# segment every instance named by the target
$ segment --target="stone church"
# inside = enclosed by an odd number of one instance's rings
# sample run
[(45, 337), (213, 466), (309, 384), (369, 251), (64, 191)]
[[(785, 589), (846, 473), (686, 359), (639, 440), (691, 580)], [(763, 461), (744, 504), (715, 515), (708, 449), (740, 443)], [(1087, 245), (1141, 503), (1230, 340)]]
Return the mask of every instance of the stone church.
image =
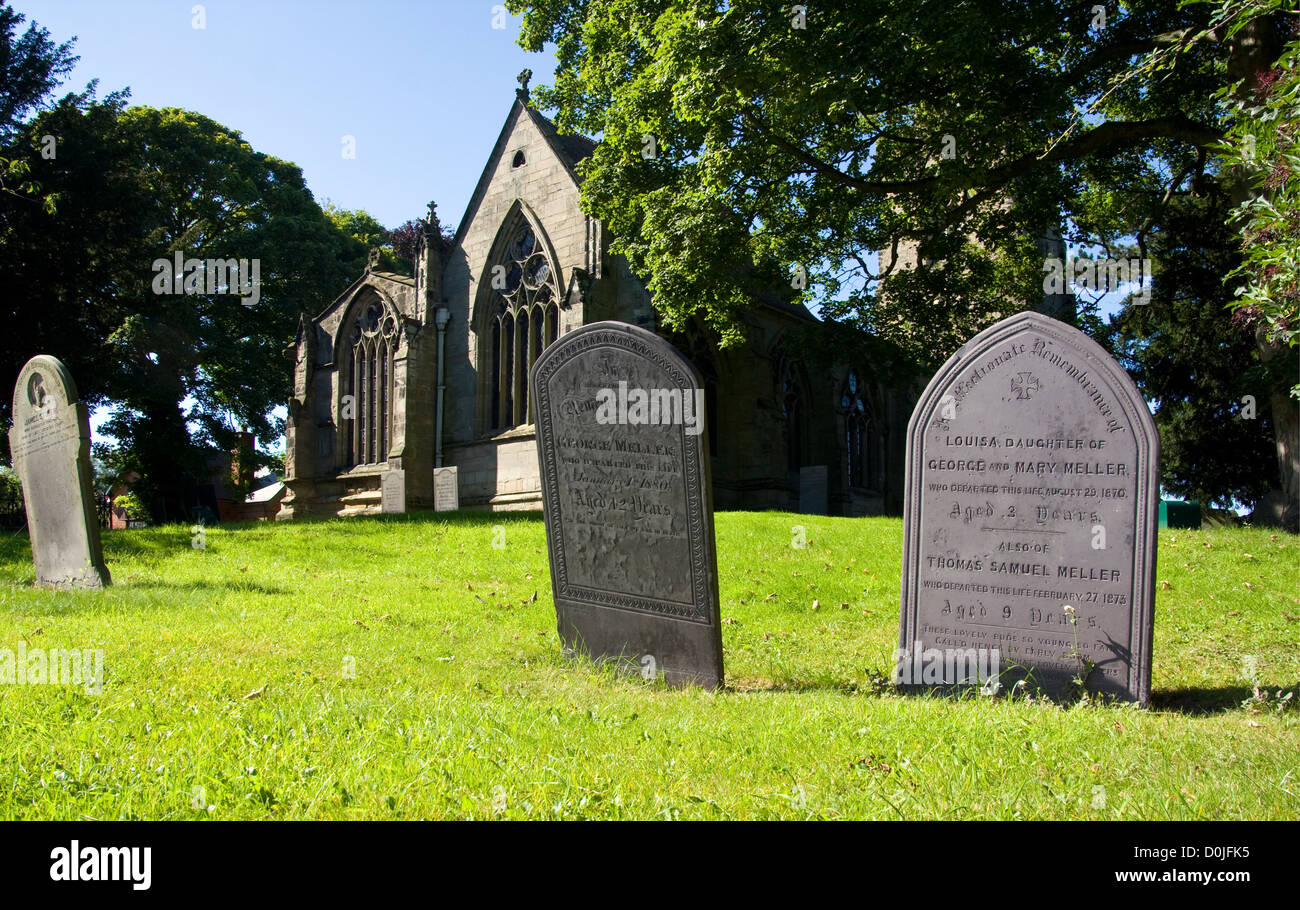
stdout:
[(747, 315), (746, 341), (722, 351), (704, 328), (674, 334), (661, 329), (644, 285), (620, 256), (611, 254), (603, 225), (580, 210), (577, 165), (596, 145), (583, 137), (565, 136), (530, 104), (526, 81), (516, 97), (450, 245), (444, 244), (432, 205), (415, 255), (414, 278), (379, 270), (376, 262), (316, 317), (302, 320), (293, 346), (294, 380), (286, 440), (285, 495), (278, 518), (379, 512), (384, 481), (403, 484), (407, 509), (432, 507), (434, 467), (456, 466), (460, 507), (500, 510), (541, 508), (540, 481), (527, 372), (543, 349), (565, 333), (596, 320), (619, 320), (658, 331), (692, 361), (704, 378), (715, 508), (794, 511), (849, 515), (901, 513), (906, 425), (916, 390), (892, 391), (870, 382), (850, 363), (813, 373), (787, 352), (786, 339), (817, 321), (803, 305), (758, 302)]

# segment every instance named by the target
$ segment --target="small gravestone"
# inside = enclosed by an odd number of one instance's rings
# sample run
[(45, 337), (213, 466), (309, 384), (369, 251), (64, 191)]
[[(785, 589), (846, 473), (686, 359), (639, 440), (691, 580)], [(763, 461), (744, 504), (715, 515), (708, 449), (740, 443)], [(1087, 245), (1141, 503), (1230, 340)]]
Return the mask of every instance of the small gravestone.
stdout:
[(406, 509), (406, 495), (405, 470), (393, 469), (386, 472), (381, 478), (381, 512), (395, 514), (404, 513)]
[(828, 514), (828, 476), (827, 465), (801, 467), (799, 473), (799, 513), (823, 515)]
[(458, 486), (458, 467), (453, 467), (434, 468), (434, 503), (435, 511), (455, 511), (459, 509)]
[(86, 406), (79, 401), (75, 383), (65, 366), (55, 358), (40, 354), (28, 361), (20, 373), (14, 391), (10, 445), (15, 470), (21, 481), (38, 585), (65, 588), (99, 588), (112, 583), (103, 559), (91, 481), (89, 420)]
[(673, 347), (646, 330), (618, 322), (599, 322), (566, 334), (542, 353), (531, 372), (531, 395), (535, 403), (544, 513), (558, 630), (566, 650), (632, 667), (648, 679), (663, 673), (668, 683), (720, 687), (724, 679), (703, 386), (697, 372)]
[(996, 650), (1004, 686), (1028, 675), (1056, 698), (1075, 692), (1074, 679), (1083, 678), (1087, 690), (1145, 703), (1150, 691), (1158, 490), (1158, 436), (1146, 404), (1128, 376), (1103, 349), (1072, 326), (1027, 311), (1001, 321), (970, 340), (934, 375), (909, 423), (900, 646), (896, 656), (896, 681), (924, 685), (983, 680), (950, 678), (954, 669)]

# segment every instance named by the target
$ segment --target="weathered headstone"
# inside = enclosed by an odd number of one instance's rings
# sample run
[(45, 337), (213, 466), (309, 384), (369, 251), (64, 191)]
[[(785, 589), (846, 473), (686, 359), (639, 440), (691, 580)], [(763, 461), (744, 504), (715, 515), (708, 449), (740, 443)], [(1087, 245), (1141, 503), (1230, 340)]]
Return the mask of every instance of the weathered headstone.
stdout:
[(1057, 697), (1070, 694), (1075, 677), (1083, 678), (1087, 690), (1146, 703), (1150, 684), (1158, 493), (1158, 436), (1147, 406), (1129, 377), (1102, 348), (1073, 327), (1027, 311), (1001, 321), (970, 340), (936, 373), (909, 422), (900, 641), (897, 657), (905, 684), (953, 683), (961, 679), (922, 677), (942, 657), (949, 672), (973, 652), (997, 650), (1004, 686), (1026, 675)]
[(383, 474), (381, 481), (381, 513), (406, 513), (406, 494), (405, 471), (398, 469), (392, 469)]
[(636, 667), (646, 679), (662, 673), (669, 683), (720, 687), (724, 679), (708, 452), (701, 378), (674, 347), (646, 330), (618, 322), (598, 322), (564, 335), (541, 354), (531, 373), (531, 392), (537, 415), (537, 436), (547, 537), (558, 630), (567, 650)]
[(29, 360), (18, 376), (13, 399), (13, 423), (9, 438), (14, 467), (21, 481), (38, 585), (66, 588), (98, 588), (112, 583), (103, 559), (91, 481), (89, 420), (86, 406), (79, 401), (75, 383), (65, 366), (53, 356), (39, 355)]
[(456, 511), (459, 507), (458, 484), (458, 467), (448, 467), (434, 468), (434, 501), (435, 511)]

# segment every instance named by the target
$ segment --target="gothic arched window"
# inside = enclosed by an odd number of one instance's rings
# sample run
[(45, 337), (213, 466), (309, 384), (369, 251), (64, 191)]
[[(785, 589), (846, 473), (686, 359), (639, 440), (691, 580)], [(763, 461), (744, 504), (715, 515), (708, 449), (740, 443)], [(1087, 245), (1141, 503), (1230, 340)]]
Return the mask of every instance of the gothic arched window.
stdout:
[(542, 350), (558, 338), (559, 304), (560, 294), (555, 274), (544, 248), (528, 220), (521, 216), (508, 237), (497, 262), (491, 265), (488, 274), (492, 289), (490, 330), (484, 334), (490, 344), (491, 388), (489, 404), (491, 429), (502, 430), (533, 421), (532, 405), (528, 398), (528, 374)]
[(391, 442), (393, 395), (393, 357), (399, 338), (397, 319), (378, 299), (360, 307), (351, 327), (347, 361), (342, 372), (340, 429), (344, 442), (346, 467), (386, 463)]
[(865, 390), (857, 372), (851, 370), (846, 379), (841, 398), (840, 406), (844, 413), (846, 454), (849, 483), (851, 487), (880, 489), (882, 479), (883, 449), (882, 440), (877, 427), (871, 417), (864, 400)]

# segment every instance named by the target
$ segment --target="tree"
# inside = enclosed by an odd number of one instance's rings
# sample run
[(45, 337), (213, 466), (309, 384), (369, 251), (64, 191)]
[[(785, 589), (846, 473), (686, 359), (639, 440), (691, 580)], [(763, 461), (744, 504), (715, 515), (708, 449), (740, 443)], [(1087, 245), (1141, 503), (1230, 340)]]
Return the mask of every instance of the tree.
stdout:
[[(47, 31), (34, 23), (19, 37), (16, 32), (26, 18), (0, 0), (0, 194), (26, 200), (40, 195), (40, 187), (29, 179), (26, 160), (13, 155), (8, 147), (25, 119), (46, 103), (63, 76), (70, 72), (78, 59), (71, 54), (72, 41), (56, 46), (50, 39)], [(93, 94), (93, 82), (89, 92)]]
[(32, 23), (21, 36), (17, 36), (17, 30), (26, 19), (6, 2), (0, 0), (0, 145), (8, 145), (27, 118), (41, 107), (79, 60), (70, 52), (75, 38), (57, 46), (50, 38), (47, 30)]
[[(1241, 279), (1236, 308), (1252, 319), (1260, 319), (1267, 341), (1293, 347), (1300, 343), (1300, 260), (1297, 256), (1297, 240), (1300, 236), (1300, 11), (1291, 10), (1291, 38), (1274, 61), (1266, 50), (1261, 63), (1241, 74), (1240, 81), (1221, 90), (1220, 97), (1231, 118), (1222, 150), (1225, 163), (1236, 170), (1242, 187), (1232, 219), (1239, 225), (1245, 261), (1230, 277)], [(1230, 34), (1240, 34), (1268, 15), (1288, 7), (1282, 0), (1257, 0), (1242, 4), (1228, 20)], [(1293, 396), (1300, 397), (1300, 383), (1291, 389)]]
[[(31, 174), (57, 199), (57, 214), (18, 205), (5, 212), (1, 274), (16, 330), (5, 342), (9, 370), (40, 348), (64, 355), (89, 401), (110, 401), (114, 407), (106, 429), (125, 449), (121, 467), (141, 474), (136, 487), (157, 521), (184, 520), (190, 484), (207, 474), (211, 452), (232, 450), (236, 431), (247, 425), (262, 439), (280, 435), (270, 410), (288, 398), (290, 376), (282, 356), (303, 312), (319, 309), (361, 271), (365, 255), (327, 219), (307, 189), (297, 166), (254, 151), (237, 133), (195, 113), (175, 109), (123, 108), (121, 102), (84, 106), (66, 101), (37, 117), (25, 130), (30, 149), (41, 135), (59, 136), (59, 154), (53, 159), (30, 156)], [(178, 253), (185, 269), (179, 286), (168, 279)], [(243, 260), (234, 278), (223, 264)]]
[(378, 269), (408, 276), (413, 275), (413, 263), (410, 258), (394, 251), (394, 233), (385, 228), (371, 215), (363, 209), (353, 210), (340, 209), (327, 201), (323, 208), (326, 217), (344, 234), (352, 240), (351, 251), (360, 256), (364, 264), (370, 249), (378, 249), (380, 256)]
[(138, 495), (132, 492), (127, 492), (119, 495), (114, 501), (114, 507), (122, 509), (126, 518), (133, 521), (142, 520), (147, 520), (151, 517), (148, 508)]
[(1147, 304), (1129, 303), (1109, 325), (1109, 339), (1114, 352), (1153, 407), (1161, 442), (1161, 485), (1171, 493), (1200, 501), (1203, 507), (1229, 508), (1239, 502), (1252, 507), (1270, 486), (1276, 473), (1271, 422), (1263, 366), (1252, 334), (1244, 332), (1228, 307), (1234, 298), (1222, 278), (1242, 262), (1238, 239), (1227, 223), (1229, 199), (1217, 182), (1201, 196), (1184, 197), (1172, 203), (1160, 227), (1150, 234), (1150, 251), (1163, 265)]
[(1272, 367), (1269, 406), (1277, 429), (1275, 451), (1280, 482), (1257, 516), (1261, 521), (1300, 530), (1300, 387), (1296, 380), (1296, 349), (1300, 342), (1300, 127), (1300, 13), (1291, 8), (1290, 39), (1280, 53), (1276, 52), (1277, 34), (1260, 34), (1260, 24), (1289, 6), (1282, 0), (1251, 0), (1234, 9), (1228, 4), (1220, 12), (1229, 32), (1260, 48), (1251, 65), (1236, 68), (1237, 82), (1219, 92), (1231, 119), (1223, 149), (1225, 162), (1237, 175), (1237, 206), (1231, 218), (1239, 228), (1244, 261), (1228, 278), (1237, 284), (1235, 309), (1245, 325), (1254, 329), (1261, 358)]
[[(429, 218), (411, 219), (394, 229), (390, 233), (392, 248), (395, 256), (413, 263), (416, 253), (419, 238), (428, 228)], [(437, 239), (439, 251), (444, 253), (449, 250), (454, 243), (455, 230), (438, 225), (439, 235)], [(431, 202), (431, 216), (436, 219), (436, 210)]]
[[(776, 280), (788, 286), (797, 269), (809, 276), (802, 297), (820, 299), (828, 316), (853, 319), (927, 363), (939, 363), (972, 332), (1042, 296), (1042, 257), (1035, 242), (1070, 217), (1088, 164), (1103, 164), (1128, 187), (1164, 186), (1158, 175), (1194, 165), (1200, 148), (1220, 137), (1211, 93), (1218, 84), (1210, 51), (1187, 54), (1178, 83), (1115, 93), (1082, 125), (1073, 123), (1076, 110), (1146, 50), (1174, 41), (1209, 14), (1178, 8), (1176, 0), (1142, 0), (1103, 23), (1091, 4), (1032, 0), (1006, 16), (1004, 4), (987, 0), (956, 4), (928, 0), (853, 0), (830, 8), (741, 0), (725, 5), (647, 0), (511, 0), (511, 9), (524, 14), (520, 43), (535, 51), (554, 41), (559, 61), (554, 87), (537, 89), (540, 104), (556, 107), (559, 127), (603, 136), (584, 168), (583, 196), (590, 213), (607, 221), (617, 247), (648, 280), (658, 308), (671, 325), (698, 310), (732, 338), (736, 315)], [(911, 252), (920, 267), (905, 270), (876, 262), (878, 250)]]
[(23, 510), (24, 506), (21, 481), (17, 474), (9, 467), (0, 466), (0, 515), (16, 513)]
[[(1296, 384), (1297, 307), (1300, 302), (1300, 261), (1296, 256), (1300, 234), (1300, 180), (1300, 79), (1295, 70), (1300, 57), (1300, 12), (1291, 0), (1227, 0), (1218, 6), (1208, 27), (1188, 33), (1174, 46), (1153, 51), (1134, 69), (1132, 82), (1164, 79), (1176, 69), (1183, 55), (1204, 44), (1223, 44), (1231, 49), (1222, 67), (1224, 82), (1214, 93), (1225, 128), (1224, 141), (1210, 145), (1218, 154), (1216, 167), (1235, 207), (1229, 216), (1244, 256), (1227, 277), (1238, 299), (1233, 305), (1240, 329), (1253, 337), (1263, 369), (1253, 372), (1270, 411), (1277, 468), (1270, 492), (1259, 501), (1253, 521), (1300, 531), (1300, 401), (1300, 384)], [(1110, 92), (1120, 87), (1122, 80), (1113, 83)]]
[(419, 236), (423, 228), (423, 222), (418, 219), (410, 219), (389, 232), (390, 243), (395, 257), (409, 263), (414, 263)]
[[(117, 317), (121, 292), (138, 276), (140, 238), (146, 233), (140, 189), (130, 175), (125, 147), (105, 140), (112, 135), (124, 102), (120, 95), (99, 102), (87, 95), (69, 95), (39, 119), (40, 127), (30, 123), (9, 147), (42, 188), (43, 205), (30, 198), (0, 194), (0, 308), (7, 331), (0, 333), (0, 387), (11, 388), (25, 361), (37, 353), (54, 353), (70, 367), (83, 400), (93, 407), (104, 400), (116, 363), (105, 341)], [(41, 153), (45, 134), (56, 138), (55, 158), (45, 159)], [(0, 395), (0, 423), (9, 423), (11, 402), (8, 394)], [(8, 438), (0, 433), (0, 453), (8, 457)]]

